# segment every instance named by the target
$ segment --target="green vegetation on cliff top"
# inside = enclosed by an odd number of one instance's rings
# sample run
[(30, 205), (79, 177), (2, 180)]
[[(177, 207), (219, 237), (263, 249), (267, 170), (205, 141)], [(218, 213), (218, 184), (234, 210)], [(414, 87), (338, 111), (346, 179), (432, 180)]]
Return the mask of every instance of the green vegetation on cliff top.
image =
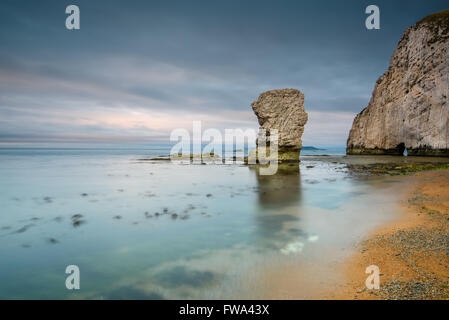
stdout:
[(447, 10), (446, 10), (431, 14), (420, 20), (416, 25), (420, 25), (420, 24), (428, 22), (433, 23), (437, 23), (442, 26), (449, 26), (449, 9)]

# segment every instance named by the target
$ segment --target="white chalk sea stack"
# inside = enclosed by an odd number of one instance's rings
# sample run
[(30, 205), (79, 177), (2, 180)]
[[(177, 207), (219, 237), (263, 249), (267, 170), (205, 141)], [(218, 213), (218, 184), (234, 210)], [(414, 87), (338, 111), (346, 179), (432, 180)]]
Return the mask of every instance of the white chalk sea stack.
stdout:
[[(308, 119), (308, 115), (305, 111), (304, 106), (304, 94), (296, 89), (280, 89), (278, 90), (272, 90), (262, 93), (257, 100), (252, 103), (252, 108), (256, 115), (261, 129), (259, 133), (258, 144), (259, 140), (268, 139), (273, 130), (277, 130), (278, 134), (279, 161), (299, 161), (299, 154), (302, 147), (302, 142), (301, 138), (304, 131), (304, 127)], [(259, 150), (262, 147), (258, 146)]]

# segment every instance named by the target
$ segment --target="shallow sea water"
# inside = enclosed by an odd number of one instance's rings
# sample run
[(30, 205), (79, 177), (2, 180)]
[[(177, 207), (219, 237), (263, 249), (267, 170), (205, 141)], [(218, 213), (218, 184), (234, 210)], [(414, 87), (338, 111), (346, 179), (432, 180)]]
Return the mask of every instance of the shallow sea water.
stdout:
[[(342, 154), (327, 158), (311, 155), (303, 155), (301, 164), (281, 166), (275, 176), (260, 176), (258, 167), (239, 165), (184, 165), (161, 161), (139, 161), (143, 157), (159, 156), (168, 150), (164, 147), (155, 147), (150, 150), (18, 148), (0, 148), (0, 299), (188, 299), (265, 298), (270, 296), (269, 289), (276, 278), (265, 276), (271, 270), (281, 270), (285, 264), (298, 263), (298, 274), (310, 281), (300, 291), (309, 292), (317, 284), (332, 284), (340, 275), (331, 273), (335, 262), (351, 252), (357, 242), (370, 230), (397, 215), (397, 203), (408, 184), (404, 177), (357, 177), (347, 170)], [(81, 272), (81, 290), (67, 291), (65, 269), (69, 265), (77, 265)], [(350, 161), (369, 162), (369, 158), (354, 158)], [(301, 269), (301, 262), (307, 262), (308, 268)]]

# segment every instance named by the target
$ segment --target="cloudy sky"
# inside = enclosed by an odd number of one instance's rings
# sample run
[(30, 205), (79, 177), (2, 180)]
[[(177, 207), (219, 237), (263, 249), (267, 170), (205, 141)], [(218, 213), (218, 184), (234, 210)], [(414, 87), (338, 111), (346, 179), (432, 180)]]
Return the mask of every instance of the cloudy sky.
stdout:
[[(280, 88), (297, 88), (306, 94), (305, 106), (310, 118), (303, 139), (305, 145), (328, 146), (344, 146), (354, 116), (368, 104), (376, 79), (382, 75), (403, 31), (426, 15), (449, 7), (447, 0), (377, 0), (373, 1), (353, 0), (304, 1), (296, 0), (181, 0), (142, 1), (134, 0), (63, 0), (45, 1), (1, 0), (0, 8), (0, 143), (21, 142), (167, 142), (172, 128), (192, 128), (192, 120), (201, 120), (204, 128), (257, 128), (257, 121), (249, 105), (265, 90)], [(65, 29), (65, 7), (71, 4), (79, 5), (81, 13), (81, 30)], [(365, 29), (365, 8), (371, 4), (379, 5), (381, 12), (381, 30)]]

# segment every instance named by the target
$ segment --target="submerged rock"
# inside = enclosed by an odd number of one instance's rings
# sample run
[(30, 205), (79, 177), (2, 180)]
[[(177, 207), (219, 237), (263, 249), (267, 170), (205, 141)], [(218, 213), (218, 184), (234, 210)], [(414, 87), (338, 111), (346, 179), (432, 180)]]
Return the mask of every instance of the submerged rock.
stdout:
[(59, 241), (53, 238), (48, 238), (47, 241), (51, 244), (55, 244), (59, 242)]
[(390, 65), (387, 71), (378, 79), (369, 105), (355, 119), (347, 143), (347, 154), (375, 154), (402, 155), (406, 149), (408, 155), (431, 156), (449, 156), (449, 100), (449, 9), (442, 12), (430, 15), (405, 31), (390, 61)]
[(29, 224), (27, 225), (26, 225), (15, 231), (15, 233), (22, 233), (26, 232), (29, 228), (34, 226), (34, 224)]
[(83, 215), (79, 214), (74, 214), (76, 215), (72, 215), (71, 220), (72, 218), (72, 226), (76, 228), (85, 223), (85, 221), (80, 219), (84, 218), (83, 217)]
[(149, 213), (149, 212), (145, 212), (144, 214), (146, 219), (147, 218), (148, 219), (153, 217), (154, 216)]
[(302, 142), (301, 138), (304, 131), (304, 127), (308, 119), (308, 115), (305, 111), (304, 106), (304, 95), (298, 89), (283, 89), (279, 90), (272, 90), (262, 93), (256, 101), (252, 103), (252, 108), (256, 115), (260, 126), (259, 136), (257, 142), (258, 148), (258, 152), (268, 152), (258, 143), (262, 141), (267, 141), (267, 149), (269, 145), (269, 136), (273, 130), (278, 130), (278, 149), (280, 161), (299, 161), (299, 154), (302, 147)]

